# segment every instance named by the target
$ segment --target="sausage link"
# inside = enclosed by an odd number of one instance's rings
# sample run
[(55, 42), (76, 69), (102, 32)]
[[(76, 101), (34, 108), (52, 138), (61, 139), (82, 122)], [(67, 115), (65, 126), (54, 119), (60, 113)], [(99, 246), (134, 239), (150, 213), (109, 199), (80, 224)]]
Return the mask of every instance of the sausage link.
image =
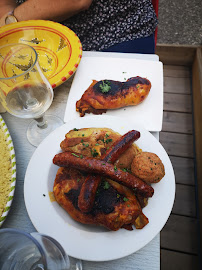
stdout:
[[(98, 188), (101, 181), (101, 176), (99, 175), (88, 175), (82, 185), (78, 199), (78, 205), (81, 211), (84, 212), (89, 212), (92, 208), (95, 200), (96, 192)], [(122, 153), (124, 153), (132, 144), (132, 143), (140, 137), (140, 132), (133, 130), (129, 131), (129, 132), (122, 136), (117, 140), (116, 140), (112, 146), (106, 153), (102, 159), (103, 161), (108, 162), (114, 163)]]
[(140, 138), (140, 132), (135, 130), (132, 130), (130, 131), (124, 135), (113, 144), (111, 149), (108, 150), (108, 151), (102, 159), (103, 160), (107, 162), (109, 162), (113, 163), (118, 159), (120, 155), (126, 151), (132, 144), (135, 141)]
[(97, 159), (86, 157), (81, 156), (75, 153), (69, 152), (64, 152), (56, 155), (53, 159), (53, 163), (61, 167), (71, 167), (91, 173), (96, 174), (98, 174), (111, 179), (120, 183), (130, 188), (136, 189), (137, 192), (141, 194), (145, 197), (152, 197), (152, 196), (154, 192), (153, 188), (141, 180), (139, 178), (132, 175), (127, 172), (125, 172), (106, 162)]

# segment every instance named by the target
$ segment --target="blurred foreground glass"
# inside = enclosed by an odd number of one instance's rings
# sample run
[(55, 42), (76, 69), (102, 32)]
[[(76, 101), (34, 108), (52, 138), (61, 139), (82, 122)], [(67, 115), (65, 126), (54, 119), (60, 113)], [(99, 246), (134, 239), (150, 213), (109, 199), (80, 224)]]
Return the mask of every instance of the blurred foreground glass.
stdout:
[(3, 270), (67, 270), (70, 266), (68, 257), (62, 247), (57, 241), (50, 237), (42, 234), (37, 233), (33, 233), (29, 234), (15, 229), (0, 229), (0, 269)]
[(63, 122), (59, 117), (48, 115), (44, 120), (44, 113), (50, 106), (53, 100), (53, 90), (47, 79), (44, 75), (37, 61), (38, 56), (34, 48), (28, 45), (22, 44), (8, 44), (0, 47), (0, 100), (2, 104), (9, 113), (20, 118), (34, 118), (36, 121), (32, 121), (28, 127), (27, 133), (27, 137), (30, 143), (35, 146), (38, 146), (41, 141), (51, 132), (57, 127), (63, 124)]

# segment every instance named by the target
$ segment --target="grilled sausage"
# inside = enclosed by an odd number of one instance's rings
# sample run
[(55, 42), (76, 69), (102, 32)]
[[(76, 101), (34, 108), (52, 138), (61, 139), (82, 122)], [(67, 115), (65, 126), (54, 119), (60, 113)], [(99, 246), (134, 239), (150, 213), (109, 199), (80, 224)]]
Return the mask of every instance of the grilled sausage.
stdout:
[[(89, 212), (92, 208), (95, 200), (96, 192), (101, 181), (101, 176), (99, 175), (88, 175), (82, 185), (80, 193), (78, 199), (78, 205), (81, 211), (84, 212)], [(124, 153), (132, 144), (132, 143), (140, 137), (140, 132), (133, 130), (130, 131), (124, 135), (113, 144), (111, 150), (110, 148), (102, 159), (103, 161), (108, 162), (114, 163), (122, 153)]]
[(134, 176), (127, 172), (125, 172), (108, 163), (101, 160), (96, 159), (87, 157), (84, 157), (75, 153), (69, 152), (63, 152), (65, 153), (60, 153), (56, 155), (53, 159), (53, 163), (61, 167), (71, 167), (91, 173), (99, 174), (105, 177), (109, 178), (122, 184), (130, 188), (136, 189), (136, 193), (137, 192), (141, 194), (145, 197), (152, 197), (152, 196), (154, 192), (153, 188), (141, 180), (137, 177)]

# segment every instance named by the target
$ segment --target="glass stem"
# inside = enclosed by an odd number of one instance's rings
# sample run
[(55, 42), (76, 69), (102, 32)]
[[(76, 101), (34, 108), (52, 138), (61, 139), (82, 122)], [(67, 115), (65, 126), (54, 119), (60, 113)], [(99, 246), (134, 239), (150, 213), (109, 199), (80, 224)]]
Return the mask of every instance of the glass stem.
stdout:
[(35, 121), (37, 121), (37, 125), (40, 129), (44, 129), (47, 128), (48, 125), (47, 122), (44, 117), (44, 113), (42, 116), (38, 118), (34, 118)]

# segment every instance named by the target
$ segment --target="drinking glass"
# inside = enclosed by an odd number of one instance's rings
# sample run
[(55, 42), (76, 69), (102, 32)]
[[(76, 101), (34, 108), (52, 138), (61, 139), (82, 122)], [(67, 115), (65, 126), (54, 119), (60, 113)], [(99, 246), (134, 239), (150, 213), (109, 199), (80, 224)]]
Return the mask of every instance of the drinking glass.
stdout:
[(3, 270), (68, 270), (70, 267), (69, 259), (61, 245), (54, 239), (49, 236), (37, 233), (37, 232), (29, 234), (20, 230), (14, 229), (0, 229), (0, 269)]
[(0, 47), (0, 101), (7, 111), (13, 115), (22, 118), (33, 118), (34, 120), (29, 125), (27, 131), (27, 136), (28, 140), (32, 145), (36, 146), (52, 131), (57, 127), (63, 124), (63, 121), (58, 117), (51, 115), (44, 117), (44, 113), (51, 105), (53, 98), (53, 89), (39, 66), (37, 53), (34, 48), (28, 45), (18, 43), (20, 44), (8, 44)]

